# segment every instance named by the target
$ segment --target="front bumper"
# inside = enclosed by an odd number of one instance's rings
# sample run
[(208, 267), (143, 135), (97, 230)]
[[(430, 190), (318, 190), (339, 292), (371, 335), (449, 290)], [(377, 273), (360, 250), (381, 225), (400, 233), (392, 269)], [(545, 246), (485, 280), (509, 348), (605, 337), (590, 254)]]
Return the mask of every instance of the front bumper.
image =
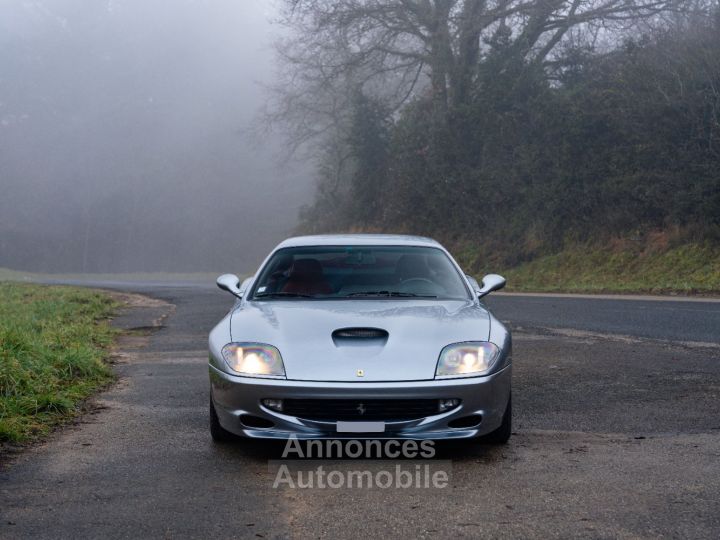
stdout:
[[(408, 382), (338, 383), (264, 379), (231, 376), (210, 364), (211, 397), (221, 425), (227, 431), (243, 437), (263, 439), (287, 439), (292, 436), (302, 439), (356, 439), (366, 437), (377, 439), (457, 439), (472, 438), (488, 434), (499, 427), (509, 399), (511, 387), (511, 365), (491, 375), (484, 377)], [(384, 433), (361, 434), (355, 433), (337, 433), (335, 422), (312, 420), (290, 416), (270, 410), (261, 404), (261, 399), (285, 399), (433, 399), (458, 398), (462, 403), (453, 410), (420, 419), (386, 422)], [(479, 415), (483, 418), (479, 424), (470, 428), (451, 428), (448, 423), (472, 415)], [(265, 428), (247, 427), (240, 418), (245, 415), (261, 418), (272, 423), (272, 427)]]

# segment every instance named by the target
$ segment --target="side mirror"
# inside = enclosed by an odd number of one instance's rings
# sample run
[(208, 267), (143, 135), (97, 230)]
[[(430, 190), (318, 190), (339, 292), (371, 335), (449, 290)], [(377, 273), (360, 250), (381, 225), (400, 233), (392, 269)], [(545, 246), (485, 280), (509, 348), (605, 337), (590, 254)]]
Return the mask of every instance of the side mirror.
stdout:
[(243, 294), (239, 286), (240, 285), (240, 281), (237, 275), (231, 274), (223, 274), (217, 278), (216, 282), (217, 286), (221, 289), (229, 292), (238, 298), (242, 298)]
[(506, 280), (502, 276), (495, 274), (489, 274), (484, 276), (482, 280), (482, 287), (477, 291), (478, 295), (478, 298), (482, 298), (491, 292), (502, 289), (506, 284)]

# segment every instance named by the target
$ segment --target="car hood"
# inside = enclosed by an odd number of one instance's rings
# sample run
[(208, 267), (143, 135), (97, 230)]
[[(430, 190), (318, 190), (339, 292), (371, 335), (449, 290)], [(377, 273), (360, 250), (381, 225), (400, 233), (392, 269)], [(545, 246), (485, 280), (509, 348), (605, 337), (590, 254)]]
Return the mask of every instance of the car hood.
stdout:
[[(480, 305), (471, 301), (402, 300), (330, 300), (318, 301), (288, 300), (241, 303), (230, 316), (230, 335), (234, 342), (249, 341), (271, 344), (279, 349), (284, 362), (287, 378), (292, 380), (369, 382), (426, 380), (433, 379), (440, 351), (448, 344), (466, 341), (480, 341), (489, 339), (490, 324), (489, 313)], [(386, 338), (341, 338), (333, 334), (338, 329), (363, 329), (367, 328), (379, 329), (387, 332)]]

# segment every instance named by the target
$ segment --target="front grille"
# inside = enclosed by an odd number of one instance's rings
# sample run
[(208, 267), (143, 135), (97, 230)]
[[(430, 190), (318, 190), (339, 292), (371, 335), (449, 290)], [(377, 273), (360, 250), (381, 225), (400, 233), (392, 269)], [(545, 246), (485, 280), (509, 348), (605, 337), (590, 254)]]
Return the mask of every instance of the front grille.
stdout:
[(435, 399), (369, 399), (365, 400), (357, 399), (285, 399), (283, 403), (283, 413), (288, 415), (310, 420), (329, 421), (359, 421), (368, 420), (401, 421), (418, 419), (433, 415), (439, 414), (439, 400)]

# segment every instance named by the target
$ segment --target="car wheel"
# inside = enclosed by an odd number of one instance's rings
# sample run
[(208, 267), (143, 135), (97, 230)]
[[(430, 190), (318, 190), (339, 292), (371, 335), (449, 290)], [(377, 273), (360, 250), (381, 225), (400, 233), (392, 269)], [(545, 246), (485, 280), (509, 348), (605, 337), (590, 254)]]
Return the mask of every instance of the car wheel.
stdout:
[(210, 415), (210, 431), (213, 441), (218, 442), (228, 442), (234, 440), (234, 435), (230, 432), (224, 429), (220, 424), (213, 402), (211, 397), (210, 402), (209, 417)]
[(481, 438), (481, 442), (491, 444), (503, 445), (507, 443), (512, 433), (512, 407), (511, 396), (510, 396), (502, 421), (501, 427)]

